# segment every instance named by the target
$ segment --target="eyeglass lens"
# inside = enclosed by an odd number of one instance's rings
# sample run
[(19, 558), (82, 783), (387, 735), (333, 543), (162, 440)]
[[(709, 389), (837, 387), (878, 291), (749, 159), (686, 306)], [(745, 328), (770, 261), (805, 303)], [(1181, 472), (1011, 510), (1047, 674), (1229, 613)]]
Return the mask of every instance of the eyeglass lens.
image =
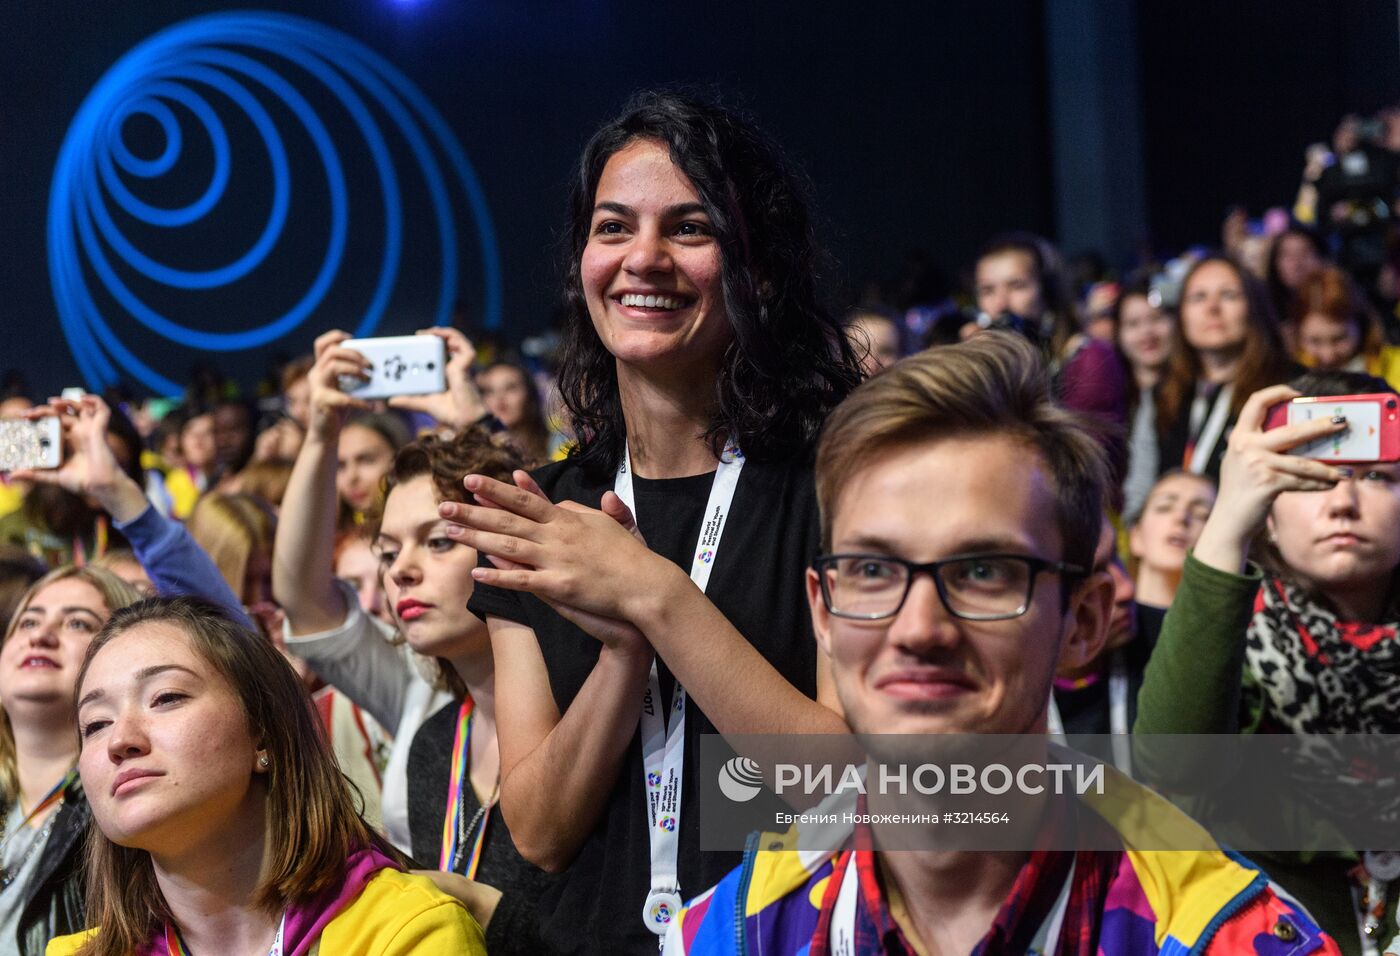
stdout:
[[(971, 557), (940, 565), (938, 572), (948, 607), (955, 614), (975, 616), (1013, 615), (1019, 613), (1027, 602), (1032, 571), (1028, 560), (1012, 557)], [(900, 561), (868, 557), (841, 557), (827, 565), (825, 572), (832, 613), (877, 619), (898, 612), (910, 585), (909, 567)]]

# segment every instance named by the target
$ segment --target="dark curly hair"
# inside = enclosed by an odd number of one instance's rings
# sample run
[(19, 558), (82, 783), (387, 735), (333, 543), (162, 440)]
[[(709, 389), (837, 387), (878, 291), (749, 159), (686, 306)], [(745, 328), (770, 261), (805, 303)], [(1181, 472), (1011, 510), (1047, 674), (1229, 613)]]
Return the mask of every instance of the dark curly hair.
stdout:
[(372, 517), (368, 536), (372, 540), (377, 534), (382, 515), (382, 504), (394, 487), (425, 474), (430, 476), (440, 501), (467, 502), (467, 495), (462, 482), (467, 474), (480, 474), (512, 484), (512, 472), (525, 466), (518, 455), (510, 446), (494, 442), (483, 429), (473, 428), (451, 438), (428, 434), (406, 444), (397, 452), (393, 464), (383, 478), (380, 497), (381, 510)]
[(825, 416), (860, 382), (859, 364), (840, 324), (820, 301), (817, 284), (827, 260), (818, 246), (807, 200), (810, 186), (786, 161), (779, 147), (745, 117), (729, 109), (672, 92), (650, 91), (633, 96), (620, 115), (597, 131), (583, 150), (572, 189), (567, 275), (567, 320), (559, 387), (579, 440), (572, 454), (592, 475), (610, 474), (621, 461), (626, 436), (614, 360), (594, 329), (581, 283), (580, 260), (590, 233), (596, 188), (609, 157), (638, 139), (664, 143), (674, 164), (694, 185), (714, 230), (722, 256), (722, 291), (733, 337), (721, 360), (706, 437), (718, 455), (726, 439), (733, 438), (751, 460), (779, 460), (808, 455)]

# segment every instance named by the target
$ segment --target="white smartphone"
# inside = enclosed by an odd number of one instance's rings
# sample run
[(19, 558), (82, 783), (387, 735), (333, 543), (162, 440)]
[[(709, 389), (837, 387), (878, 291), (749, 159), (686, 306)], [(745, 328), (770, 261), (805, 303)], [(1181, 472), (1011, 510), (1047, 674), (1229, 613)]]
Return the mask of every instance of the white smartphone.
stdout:
[(446, 348), (443, 339), (432, 335), (413, 335), (346, 340), (341, 346), (358, 352), (368, 359), (370, 376), (366, 381), (352, 376), (341, 376), (338, 383), (341, 390), (362, 399), (373, 399), (404, 395), (435, 394), (446, 390)]
[(0, 419), (0, 471), (6, 472), (21, 469), (53, 469), (60, 466), (62, 455), (62, 440), (60, 420), (56, 417), (50, 416), (31, 421), (23, 419)]

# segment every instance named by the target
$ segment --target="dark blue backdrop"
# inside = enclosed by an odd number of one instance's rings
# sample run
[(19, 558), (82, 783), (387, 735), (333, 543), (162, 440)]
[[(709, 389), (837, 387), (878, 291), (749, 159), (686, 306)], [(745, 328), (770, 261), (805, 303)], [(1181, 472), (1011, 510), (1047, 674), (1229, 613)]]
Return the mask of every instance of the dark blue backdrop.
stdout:
[[(0, 368), (23, 367), (39, 393), (79, 379), (54, 311), (45, 252), (45, 212), (54, 163), (68, 123), (93, 84), (123, 53), (157, 30), (197, 14), (248, 6), (298, 13), (344, 31), (388, 57), (426, 93), (452, 125), (481, 177), (502, 250), (504, 333), (513, 338), (546, 324), (558, 298), (557, 242), (572, 163), (589, 131), (638, 87), (661, 83), (698, 83), (751, 110), (783, 141), (814, 178), (825, 237), (842, 266), (835, 280), (849, 294), (869, 278), (897, 274), (907, 251), (920, 246), (954, 273), (990, 233), (1013, 226), (1054, 232), (1042, 15), (1040, 0), (987, 0), (974, 4), (657, 3), (653, 0), (312, 0), (248, 5), (196, 0), (95, 4), (87, 0), (24, 0), (0, 9), (6, 55), (0, 58), (4, 111), (0, 116), (0, 208), (8, 253), (0, 258), (0, 308), (6, 335)], [(1170, 244), (1215, 238), (1223, 197), (1259, 206), (1289, 199), (1303, 144), (1326, 136), (1341, 110), (1372, 107), (1397, 88), (1395, 10), (1387, 3), (1250, 0), (1221, 15), (1215, 0), (1184, 0), (1139, 4), (1139, 36), (1122, 38), (1140, 53), (1150, 223), (1143, 230)], [(346, 294), (280, 344), (226, 358), (228, 369), (246, 380), (257, 376), (273, 352), (303, 352), (317, 330), (354, 323), (355, 296)], [(403, 331), (422, 323), (430, 310), (423, 235), (406, 241), (406, 286), (380, 331)], [(305, 272), (316, 246), (293, 235), (275, 254), (290, 283)], [(236, 322), (272, 307), (260, 297), (220, 303), (219, 316), (184, 315), (186, 321)], [(189, 356), (151, 344), (145, 359), (180, 380)], [(302, 196), (304, 222), (322, 215), (314, 189)], [(463, 295), (470, 309), (479, 299), (479, 276), (467, 275)], [(229, 235), (253, 227), (234, 216)], [(372, 244), (375, 233), (361, 231), (353, 241)]]

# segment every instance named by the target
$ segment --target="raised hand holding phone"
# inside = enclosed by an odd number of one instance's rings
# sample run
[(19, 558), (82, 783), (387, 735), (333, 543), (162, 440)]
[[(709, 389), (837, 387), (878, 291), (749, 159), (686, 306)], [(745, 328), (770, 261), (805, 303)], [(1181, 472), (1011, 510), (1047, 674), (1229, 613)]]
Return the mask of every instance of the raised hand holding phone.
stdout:
[(34, 419), (25, 417), (0, 420), (0, 472), (11, 472), (34, 469), (56, 469), (62, 460), (62, 441), (60, 421), (54, 416), (50, 415)]
[(1322, 419), (1344, 418), (1347, 422), (1343, 429), (1291, 448), (1289, 454), (1335, 463), (1391, 462), (1400, 460), (1400, 401), (1393, 392), (1326, 397), (1298, 397), (1270, 409), (1264, 425), (1265, 430), (1273, 430), (1288, 424), (1295, 424)]
[(118, 522), (128, 521), (138, 517), (148, 504), (143, 489), (123, 470), (106, 438), (112, 411), (104, 400), (94, 395), (86, 394), (76, 400), (54, 399), (48, 404), (27, 410), (23, 416), (30, 420), (56, 419), (61, 427), (63, 445), (68, 453), (61, 466), (54, 470), (20, 469), (13, 472), (11, 478), (37, 483), (57, 485), (75, 494), (92, 498)]
[(406, 395), (425, 395), (443, 392), (446, 388), (445, 370), (446, 360), (445, 342), (439, 337), (414, 335), (344, 340), (340, 346), (361, 354), (366, 361), (363, 375), (345, 377), (339, 382), (341, 390), (354, 394), (358, 399), (377, 399)]
[(350, 410), (368, 410), (370, 406), (368, 402), (341, 389), (342, 382), (367, 379), (369, 362), (362, 354), (343, 345), (352, 338), (350, 334), (341, 330), (331, 330), (317, 337), (314, 344), (315, 361), (308, 374), (310, 415), (309, 430), (311, 436), (332, 440), (337, 437), (345, 416)]
[(486, 415), (486, 408), (471, 377), (471, 368), (476, 356), (475, 348), (469, 339), (459, 330), (446, 327), (436, 327), (418, 331), (417, 336), (430, 338), (445, 348), (447, 358), (444, 368), (444, 384), (438, 391), (428, 394), (401, 394), (390, 398), (388, 403), (391, 408), (428, 414), (441, 424), (459, 431), (478, 423)]
[(1347, 469), (1290, 453), (1293, 449), (1342, 432), (1348, 424), (1344, 416), (1317, 418), (1265, 429), (1269, 408), (1300, 396), (1298, 392), (1282, 384), (1256, 392), (1245, 403), (1230, 437), (1222, 464), (1219, 491), (1215, 505), (1193, 552), (1196, 559), (1219, 570), (1237, 574), (1243, 570), (1251, 541), (1263, 527), (1274, 500), (1285, 491), (1327, 491), (1352, 473)]

